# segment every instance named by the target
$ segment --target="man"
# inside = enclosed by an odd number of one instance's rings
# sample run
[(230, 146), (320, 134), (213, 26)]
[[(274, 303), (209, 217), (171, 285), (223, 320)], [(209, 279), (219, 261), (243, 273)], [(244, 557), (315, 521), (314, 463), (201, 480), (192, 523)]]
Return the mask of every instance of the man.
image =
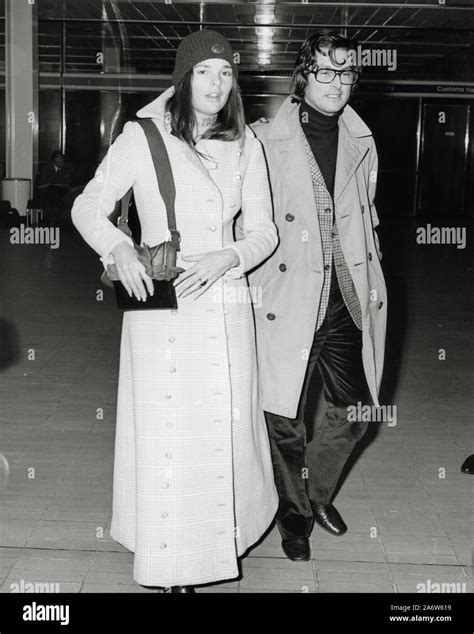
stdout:
[(65, 156), (58, 149), (52, 153), (50, 162), (44, 168), (41, 174), (39, 189), (42, 194), (41, 202), (44, 209), (48, 226), (55, 226), (58, 218), (64, 206), (64, 197), (68, 192), (71, 186), (72, 174), (71, 167), (65, 163)]
[[(381, 256), (374, 228), (379, 224), (374, 204), (377, 169), (377, 155), (371, 131), (347, 103), (359, 73), (351, 64), (351, 52), (357, 44), (335, 33), (323, 32), (311, 35), (302, 45), (297, 57), (292, 83), (293, 95), (287, 98), (272, 121), (259, 121), (253, 129), (264, 146), (271, 180), (276, 222), (281, 241), (276, 251), (250, 278), (251, 286), (262, 286), (262, 305), (255, 309), (261, 397), (271, 439), (275, 478), (280, 500), (277, 521), (285, 554), (292, 560), (307, 560), (310, 556), (309, 537), (314, 521), (333, 535), (341, 535), (348, 529), (331, 499), (344, 466), (356, 442), (366, 431), (367, 423), (355, 417), (348, 408), (367, 401), (369, 392), (376, 406), (383, 367), (386, 321), (386, 289), (379, 260)], [(304, 416), (308, 386), (317, 367), (322, 377), (327, 409), (310, 442), (306, 443), (306, 427), (313, 423)]]

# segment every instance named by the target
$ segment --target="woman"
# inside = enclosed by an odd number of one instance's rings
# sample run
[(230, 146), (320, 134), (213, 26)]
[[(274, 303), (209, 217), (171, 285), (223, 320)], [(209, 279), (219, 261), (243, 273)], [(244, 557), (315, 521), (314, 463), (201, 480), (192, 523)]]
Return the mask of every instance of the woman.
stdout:
[[(261, 537), (274, 517), (277, 506), (267, 431), (258, 401), (254, 331), (250, 294), (245, 273), (267, 258), (277, 245), (277, 234), (271, 218), (271, 198), (261, 145), (245, 125), (232, 51), (226, 39), (216, 32), (204, 29), (185, 38), (178, 49), (172, 87), (136, 115), (152, 118), (162, 134), (169, 154), (176, 187), (176, 220), (182, 243), (177, 265), (186, 270), (177, 279), (178, 310), (134, 311), (124, 313), (121, 344), (111, 536), (134, 553), (134, 580), (143, 585), (164, 587), (177, 592), (192, 591), (194, 585), (234, 578), (238, 575), (237, 558)], [(166, 210), (159, 194), (151, 156), (140, 124), (128, 122), (71, 211), (74, 224), (105, 265), (113, 261), (128, 292), (144, 299), (154, 289), (128, 238), (107, 220), (117, 201), (133, 186), (142, 232), (142, 242), (152, 246), (167, 239)], [(242, 208), (245, 238), (234, 244), (232, 232), (233, 218)]]

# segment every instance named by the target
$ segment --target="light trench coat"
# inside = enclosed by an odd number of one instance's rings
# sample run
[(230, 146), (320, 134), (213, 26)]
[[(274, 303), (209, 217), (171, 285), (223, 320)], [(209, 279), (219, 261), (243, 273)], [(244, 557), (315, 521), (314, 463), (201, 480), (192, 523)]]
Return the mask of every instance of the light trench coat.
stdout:
[[(186, 144), (171, 135), (163, 107), (175, 89), (171, 88), (137, 113), (138, 117), (151, 117), (162, 133), (170, 159), (176, 186), (176, 222), (181, 235), (181, 250), (176, 264), (187, 270), (193, 263), (183, 261), (180, 256), (232, 248), (239, 254), (240, 264), (227, 272), (201, 298), (178, 298), (178, 310), (125, 311), (122, 326), (113, 490), (111, 537), (135, 553), (133, 577), (139, 584), (155, 586), (192, 585), (234, 578), (239, 574), (237, 559), (262, 536), (274, 517), (278, 502), (274, 484), (267, 430), (258, 398), (255, 336), (250, 293), (245, 273), (266, 258), (277, 245), (267, 173), (261, 145), (247, 127), (245, 142), (199, 141), (196, 148), (212, 158), (204, 165)], [(107, 218), (117, 202), (132, 185), (142, 230), (142, 244), (155, 245), (168, 238), (166, 214), (145, 136), (138, 122), (128, 122), (73, 207), (72, 220), (84, 239), (100, 255), (104, 265), (111, 261), (110, 250), (126, 237)], [(232, 234), (233, 218), (242, 208), (245, 238), (236, 245)]]
[[(271, 180), (275, 218), (281, 242), (274, 254), (249, 277), (251, 285), (261, 288), (262, 303), (255, 309), (261, 402), (265, 410), (291, 418), (296, 416), (314, 334), (324, 278), (324, 263), (320, 231), (311, 175), (299, 121), (299, 106), (288, 98), (283, 103), (274, 119), (258, 122), (251, 126), (263, 144)], [(351, 107), (346, 106), (339, 120), (339, 137), (335, 179), (334, 207), (341, 245), (362, 309), (363, 341), (363, 366), (373, 402), (377, 405), (384, 360), (387, 305), (387, 293), (380, 262), (381, 254), (375, 228), (379, 222), (374, 202), (377, 174), (377, 154), (371, 131)]]

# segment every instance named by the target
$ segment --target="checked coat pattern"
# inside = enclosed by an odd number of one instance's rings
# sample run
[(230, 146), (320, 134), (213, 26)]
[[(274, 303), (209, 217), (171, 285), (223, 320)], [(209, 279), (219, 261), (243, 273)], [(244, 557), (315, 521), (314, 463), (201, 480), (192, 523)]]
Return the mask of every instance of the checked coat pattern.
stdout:
[(362, 331), (362, 316), (360, 304), (350, 273), (341, 248), (337, 224), (334, 218), (333, 202), (308, 141), (302, 130), (300, 131), (304, 139), (311, 174), (321, 236), (324, 261), (324, 279), (318, 313), (316, 329), (320, 328), (324, 320), (329, 300), (333, 264), (334, 264), (339, 285), (344, 302), (352, 318), (358, 329)]
[[(178, 310), (141, 310), (124, 312), (121, 339), (113, 489), (112, 538), (135, 553), (133, 576), (138, 583), (147, 586), (197, 585), (236, 577), (239, 573), (237, 558), (259, 539), (272, 521), (278, 505), (265, 420), (257, 392), (257, 370), (254, 326), (250, 293), (245, 273), (270, 255), (277, 243), (267, 172), (260, 143), (247, 128), (245, 143), (202, 139), (195, 147), (210, 159), (203, 165), (194, 151), (171, 134), (165, 118), (165, 103), (175, 89), (171, 88), (136, 114), (152, 118), (162, 133), (168, 152), (176, 186), (176, 222), (182, 238), (176, 266), (186, 269), (194, 264), (181, 258), (232, 247), (240, 256), (240, 265), (230, 270), (198, 298), (178, 298)], [(107, 219), (116, 202), (133, 186), (142, 232), (142, 242), (153, 246), (167, 239), (166, 211), (159, 192), (152, 159), (143, 130), (137, 122), (128, 122), (100, 165), (95, 176), (75, 202), (71, 217), (80, 233), (106, 264), (113, 246), (128, 238)], [(233, 218), (242, 209), (244, 238), (235, 244), (232, 231)]]

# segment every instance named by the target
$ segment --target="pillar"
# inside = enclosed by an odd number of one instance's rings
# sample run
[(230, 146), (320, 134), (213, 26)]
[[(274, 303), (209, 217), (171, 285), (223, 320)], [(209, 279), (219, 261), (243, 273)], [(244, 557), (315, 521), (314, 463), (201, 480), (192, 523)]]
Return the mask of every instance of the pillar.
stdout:
[[(6, 58), (6, 71), (5, 75), (6, 91), (6, 179), (29, 179), (32, 187), (38, 161), (38, 131), (39, 125), (38, 106), (38, 12), (36, 0), (6, 0), (5, 12)], [(24, 210), (17, 210), (23, 215)]]

